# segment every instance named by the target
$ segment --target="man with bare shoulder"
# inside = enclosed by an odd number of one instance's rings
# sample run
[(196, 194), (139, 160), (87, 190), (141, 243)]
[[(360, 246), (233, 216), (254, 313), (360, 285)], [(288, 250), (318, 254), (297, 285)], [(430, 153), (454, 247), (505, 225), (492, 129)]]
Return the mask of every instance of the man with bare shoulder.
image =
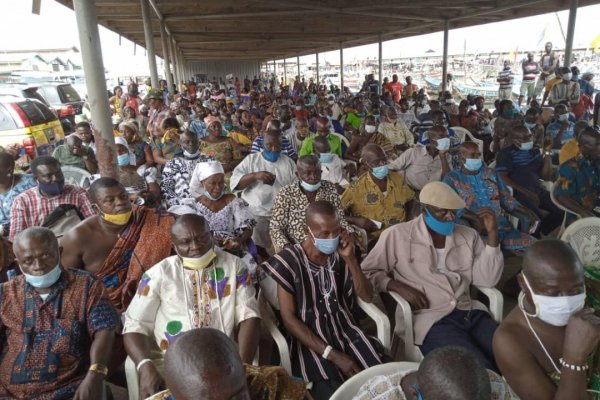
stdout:
[(62, 249), (62, 262), (65, 267), (84, 269), (93, 274), (105, 284), (110, 301), (119, 313), (123, 313), (131, 301), (143, 272), (170, 255), (171, 251), (170, 230), (174, 218), (151, 208), (131, 205), (126, 190), (116, 179), (104, 177), (97, 180), (91, 185), (89, 192), (93, 205), (98, 214), (81, 222), (60, 239)]

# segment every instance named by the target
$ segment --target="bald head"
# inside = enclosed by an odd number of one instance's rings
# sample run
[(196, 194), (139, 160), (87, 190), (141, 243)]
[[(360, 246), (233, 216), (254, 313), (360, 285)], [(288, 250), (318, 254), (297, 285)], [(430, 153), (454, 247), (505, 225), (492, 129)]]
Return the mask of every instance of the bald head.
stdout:
[(384, 158), (386, 157), (385, 151), (378, 145), (370, 143), (363, 147), (363, 149), (361, 152), (361, 161), (371, 165), (374, 160)]
[(329, 153), (331, 148), (329, 143), (326, 137), (320, 136), (318, 136), (314, 139), (313, 144), (313, 150), (314, 152), (319, 154), (324, 153)]
[(202, 328), (186, 332), (177, 337), (169, 346), (164, 358), (165, 376), (166, 383), (175, 398), (189, 400), (196, 399), (221, 400), (241, 397), (247, 390), (245, 371), (239, 355), (239, 351), (235, 343), (220, 331), (210, 328)]
[(71, 146), (76, 145), (80, 145), (82, 144), (82, 140), (76, 135), (70, 135), (66, 137), (66, 141), (67, 145)]
[(463, 348), (454, 346), (448, 346), (433, 350), (424, 358), (419, 367), (417, 374), (417, 379), (420, 390), (425, 399), (466, 400), (491, 400), (491, 392), (490, 379), (483, 365), (471, 352)]
[(318, 157), (314, 155), (306, 155), (298, 158), (296, 165), (297, 165), (297, 169), (304, 169), (308, 167), (320, 167), (320, 162)]
[(177, 218), (171, 227), (171, 233), (172, 237), (174, 237), (183, 230), (187, 229), (191, 229), (197, 232), (210, 232), (210, 228), (208, 222), (202, 216), (195, 214), (183, 214)]
[(557, 239), (546, 239), (537, 241), (530, 246), (523, 260), (523, 272), (530, 281), (551, 280), (564, 273), (583, 276), (583, 266), (575, 252), (568, 243)]

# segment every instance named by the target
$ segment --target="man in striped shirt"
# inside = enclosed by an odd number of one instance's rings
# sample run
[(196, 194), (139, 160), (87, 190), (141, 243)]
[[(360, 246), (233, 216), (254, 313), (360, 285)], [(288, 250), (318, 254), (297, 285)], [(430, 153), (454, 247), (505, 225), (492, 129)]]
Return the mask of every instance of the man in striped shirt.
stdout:
[[(296, 162), (298, 156), (296, 152), (289, 141), (288, 137), (282, 135), (281, 128), (281, 122), (278, 120), (271, 120), (267, 128), (267, 131), (272, 131), (277, 132), (281, 138), (281, 152), (289, 157)], [(251, 154), (260, 152), (264, 149), (265, 135), (263, 134), (255, 138), (252, 144), (251, 150)]]
[(503, 69), (498, 75), (497, 81), (499, 84), (499, 88), (498, 97), (502, 100), (506, 99), (511, 100), (512, 96), (513, 74), (509, 60), (505, 60)]
[(13, 241), (17, 233), (34, 226), (41, 226), (49, 215), (60, 205), (74, 205), (85, 218), (95, 215), (87, 192), (81, 188), (65, 184), (65, 179), (59, 162), (51, 156), (41, 156), (34, 159), (31, 164), (31, 169), (38, 186), (27, 190), (16, 197), (12, 205), (9, 240)]
[(539, 73), (539, 64), (534, 61), (534, 54), (531, 52), (527, 52), (527, 59), (522, 61), (522, 66), (523, 76), (521, 85), (520, 90), (520, 94), (518, 102), (520, 108), (523, 99), (527, 94), (527, 106), (535, 94), (536, 78)]

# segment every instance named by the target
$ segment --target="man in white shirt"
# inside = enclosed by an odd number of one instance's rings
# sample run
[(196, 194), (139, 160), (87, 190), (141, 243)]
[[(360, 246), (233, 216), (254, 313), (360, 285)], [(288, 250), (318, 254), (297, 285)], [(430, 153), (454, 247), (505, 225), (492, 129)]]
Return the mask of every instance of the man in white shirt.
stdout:
[(403, 119), (398, 117), (395, 108), (389, 107), (386, 111), (386, 121), (379, 124), (378, 128), (378, 132), (384, 135), (391, 143), (394, 147), (394, 153), (399, 154), (415, 144), (413, 135), (409, 130)]
[(145, 272), (140, 281), (136, 294), (126, 311), (123, 331), (125, 347), (129, 356), (125, 366), (130, 394), (139, 387), (140, 398), (146, 398), (161, 390), (163, 354), (177, 336), (188, 330), (207, 327), (218, 329), (231, 338), (237, 337), (241, 359), (247, 363), (251, 363), (257, 348), (260, 329), (260, 316), (249, 272), (240, 258), (215, 248), (209, 225), (203, 217), (195, 214), (185, 214), (177, 219), (171, 229), (171, 239), (177, 255), (168, 257)]
[(230, 187), (232, 191), (243, 191), (241, 196), (249, 205), (249, 209), (257, 222), (252, 238), (255, 244), (262, 247), (268, 251), (272, 248), (271, 240), (269, 234), (269, 217), (271, 216), (274, 199), (276, 194), (280, 188), (295, 180), (296, 167), (293, 160), (281, 152), (281, 137), (278, 131), (267, 131), (264, 135), (264, 147), (261, 152), (250, 154), (234, 169), (230, 181)]
[[(409, 102), (408, 98), (402, 98), (399, 103), (399, 110), (397, 113), (399, 118), (405, 123), (409, 129), (413, 123), (418, 124), (419, 122), (415, 114), (415, 109), (409, 106)], [(425, 106), (427, 103), (425, 99)]]
[(334, 183), (340, 193), (349, 185), (348, 178), (355, 173), (355, 169), (352, 163), (348, 164), (337, 155), (331, 152), (331, 147), (328, 141), (325, 137), (316, 137), (313, 143), (313, 152), (320, 159), (322, 172), (321, 179)]

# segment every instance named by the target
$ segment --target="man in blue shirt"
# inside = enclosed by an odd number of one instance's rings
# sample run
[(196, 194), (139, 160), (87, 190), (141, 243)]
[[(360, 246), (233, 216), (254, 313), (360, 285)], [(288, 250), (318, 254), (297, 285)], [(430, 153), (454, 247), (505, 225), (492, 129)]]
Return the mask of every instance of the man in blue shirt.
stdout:
[(574, 122), (569, 120), (569, 112), (567, 108), (564, 104), (560, 104), (555, 107), (555, 118), (554, 122), (550, 123), (546, 129), (546, 134), (552, 136), (553, 140), (552, 149), (560, 149), (566, 142), (574, 137)]
[[(510, 145), (502, 149), (497, 156), (496, 172), (505, 183), (513, 189), (514, 196), (521, 204), (534, 212), (541, 220), (541, 226), (540, 230), (545, 236), (561, 224), (563, 215), (560, 209), (554, 205), (548, 192), (540, 185), (540, 179), (551, 180), (552, 176), (551, 152), (546, 152), (542, 155), (539, 148), (534, 145), (533, 135), (528, 128), (522, 126), (514, 129), (509, 135)], [(546, 211), (547, 215), (541, 212)]]

